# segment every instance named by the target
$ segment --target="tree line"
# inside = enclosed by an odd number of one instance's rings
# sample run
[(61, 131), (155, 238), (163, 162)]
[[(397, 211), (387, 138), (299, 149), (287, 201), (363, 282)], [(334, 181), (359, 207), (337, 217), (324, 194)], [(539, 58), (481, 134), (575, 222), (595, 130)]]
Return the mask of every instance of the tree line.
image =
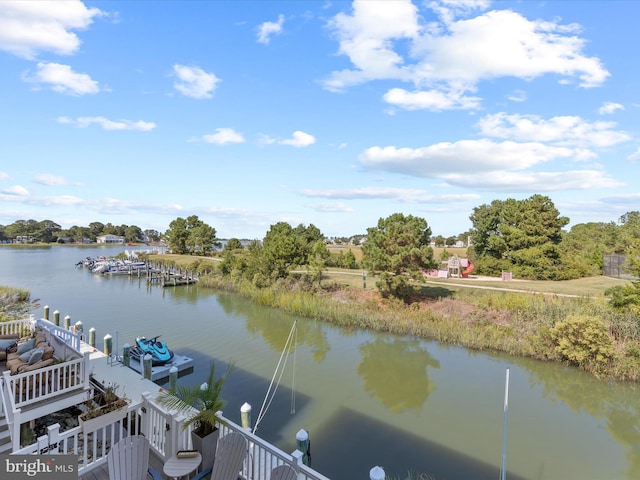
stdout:
[[(507, 270), (517, 278), (540, 280), (566, 280), (602, 274), (603, 255), (638, 253), (640, 241), (640, 212), (632, 211), (623, 215), (618, 222), (593, 222), (575, 225), (568, 231), (564, 230), (570, 219), (561, 215), (549, 197), (537, 194), (522, 200), (497, 200), (474, 208), (470, 216), (472, 229), (460, 235), (471, 240), (465, 255), (474, 263), (477, 274), (496, 276)], [(315, 225), (293, 227), (284, 221), (272, 225), (262, 240), (251, 241), (246, 247), (236, 238), (228, 239), (223, 253), (222, 273), (244, 278), (263, 285), (287, 276), (292, 270), (303, 268), (314, 278), (319, 278), (326, 267), (364, 268), (379, 278), (379, 289), (384, 294), (402, 297), (410, 295), (411, 280), (420, 278), (424, 271), (437, 267), (438, 263), (433, 257), (431, 229), (424, 218), (398, 213), (379, 219), (378, 224), (367, 229), (366, 235), (358, 236), (357, 243), (362, 242), (362, 260), (359, 264), (350, 250), (343, 254), (331, 255), (327, 248), (327, 239)], [(216, 229), (193, 215), (173, 220), (164, 234), (135, 226), (104, 224), (95, 221), (87, 227), (73, 227), (65, 231), (52, 221), (21, 220), (0, 228), (0, 239), (24, 235), (33, 236), (37, 241), (54, 242), (66, 235), (77, 240), (83, 238), (94, 240), (97, 236), (112, 233), (124, 237), (127, 242), (139, 241), (144, 235), (151, 240), (165, 240), (173, 253), (209, 256), (222, 245), (216, 235)]]

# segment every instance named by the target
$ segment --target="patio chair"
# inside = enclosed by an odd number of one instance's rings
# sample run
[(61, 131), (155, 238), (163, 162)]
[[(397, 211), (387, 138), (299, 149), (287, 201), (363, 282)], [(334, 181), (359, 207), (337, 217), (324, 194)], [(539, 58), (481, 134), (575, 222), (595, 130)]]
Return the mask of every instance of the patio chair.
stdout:
[(271, 470), (270, 480), (297, 480), (297, 474), (296, 470), (292, 467), (288, 465), (281, 465), (276, 467)]
[(212, 467), (206, 469), (193, 478), (193, 480), (202, 480), (206, 478), (212, 480), (237, 480), (248, 452), (248, 443), (246, 439), (242, 434), (235, 432), (231, 432), (219, 438), (216, 451), (214, 462)]
[(109, 480), (140, 480), (146, 478), (148, 473), (154, 480), (162, 480), (161, 472), (149, 467), (149, 454), (150, 444), (146, 437), (139, 435), (128, 436), (120, 440), (112, 446), (107, 455), (109, 475)]

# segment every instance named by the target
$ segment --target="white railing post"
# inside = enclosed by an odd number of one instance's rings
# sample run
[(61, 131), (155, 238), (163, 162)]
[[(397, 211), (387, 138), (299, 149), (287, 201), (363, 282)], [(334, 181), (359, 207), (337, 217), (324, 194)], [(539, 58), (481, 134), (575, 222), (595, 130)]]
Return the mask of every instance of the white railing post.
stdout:
[(11, 440), (12, 440), (12, 451), (15, 451), (20, 448), (20, 443), (21, 413), (21, 409), (17, 408), (13, 408), (13, 420)]
[(83, 356), (82, 371), (82, 382), (84, 389), (88, 390), (90, 387), (90, 352), (85, 352)]
[(48, 426), (47, 429), (48, 444), (49, 446), (57, 444), (56, 450), (59, 454), (60, 452), (59, 436), (60, 432), (60, 424), (56, 423), (55, 424)]

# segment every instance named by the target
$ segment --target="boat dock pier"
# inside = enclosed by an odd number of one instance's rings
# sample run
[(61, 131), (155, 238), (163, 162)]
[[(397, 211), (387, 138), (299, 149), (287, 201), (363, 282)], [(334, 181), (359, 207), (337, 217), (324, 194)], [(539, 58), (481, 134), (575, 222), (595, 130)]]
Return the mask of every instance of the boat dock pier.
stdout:
[[(178, 375), (191, 373), (193, 371), (194, 361), (191, 357), (184, 356), (176, 353), (171, 361), (163, 365), (155, 366), (151, 366), (151, 375), (150, 380), (155, 382), (169, 377), (173, 367), (177, 368)], [(129, 364), (129, 368), (143, 375), (144, 373), (144, 365), (138, 358), (130, 357)]]

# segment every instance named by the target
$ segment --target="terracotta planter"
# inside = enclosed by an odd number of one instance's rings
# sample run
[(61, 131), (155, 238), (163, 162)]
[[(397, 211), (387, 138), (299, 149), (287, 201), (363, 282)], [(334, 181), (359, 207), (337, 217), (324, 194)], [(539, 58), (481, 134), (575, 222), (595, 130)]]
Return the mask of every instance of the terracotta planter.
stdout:
[(212, 466), (214, 461), (220, 429), (216, 428), (213, 432), (203, 438), (194, 431), (191, 432), (193, 448), (200, 452), (202, 459), (200, 466), (200, 472)]
[(126, 405), (116, 410), (110, 411), (101, 415), (85, 420), (81, 414), (79, 417), (79, 423), (85, 433), (92, 432), (114, 423), (124, 418), (127, 413), (127, 407)]

